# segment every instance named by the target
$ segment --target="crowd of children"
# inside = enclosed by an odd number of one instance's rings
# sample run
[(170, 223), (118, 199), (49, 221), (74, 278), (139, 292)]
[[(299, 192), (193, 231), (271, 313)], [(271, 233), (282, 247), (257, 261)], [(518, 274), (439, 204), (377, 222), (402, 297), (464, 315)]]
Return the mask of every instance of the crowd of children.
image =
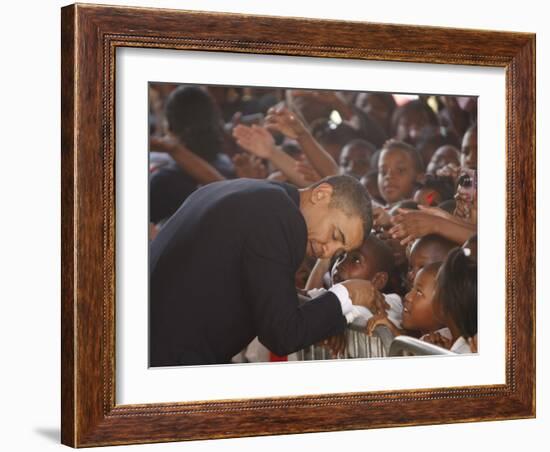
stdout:
[[(150, 83), (149, 88), (150, 179), (150, 239), (196, 187), (221, 179), (242, 177), (283, 181), (303, 188), (329, 175), (344, 174), (359, 179), (371, 196), (374, 216), (373, 230), (358, 249), (326, 260), (306, 258), (295, 277), (297, 290), (313, 295), (335, 283), (350, 279), (369, 279), (381, 296), (382, 309), (360, 310), (358, 319), (366, 334), (371, 334), (378, 325), (386, 325), (394, 335), (409, 335), (458, 353), (477, 352), (477, 103), (474, 97), (395, 95), (389, 93), (177, 85)], [(326, 345), (333, 348), (336, 341), (326, 340)]]

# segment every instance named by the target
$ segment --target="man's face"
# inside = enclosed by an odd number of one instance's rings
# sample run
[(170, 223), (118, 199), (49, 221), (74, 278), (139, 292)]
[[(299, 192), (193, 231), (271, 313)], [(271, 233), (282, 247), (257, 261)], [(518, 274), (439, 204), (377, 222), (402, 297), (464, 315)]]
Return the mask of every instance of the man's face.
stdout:
[(308, 237), (308, 241), (306, 251), (306, 255), (318, 258), (330, 258), (338, 252), (342, 251), (347, 252), (360, 246), (363, 240), (363, 227), (361, 219), (358, 215), (349, 216), (341, 209), (330, 207), (330, 203), (332, 196), (332, 187), (328, 184), (322, 184), (311, 191), (311, 202), (307, 211), (304, 215), (306, 221)]

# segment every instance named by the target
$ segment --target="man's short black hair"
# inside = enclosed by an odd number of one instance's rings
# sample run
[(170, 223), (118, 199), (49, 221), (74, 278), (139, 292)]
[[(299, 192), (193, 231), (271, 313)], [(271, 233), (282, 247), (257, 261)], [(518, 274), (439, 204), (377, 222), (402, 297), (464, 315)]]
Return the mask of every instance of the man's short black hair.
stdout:
[(360, 217), (363, 225), (363, 240), (368, 237), (372, 228), (373, 219), (372, 218), (372, 202), (370, 196), (365, 188), (356, 178), (346, 175), (337, 175), (335, 176), (328, 176), (312, 185), (308, 188), (312, 189), (324, 183), (331, 185), (333, 189), (331, 201), (329, 207), (340, 209), (348, 216), (356, 215)]

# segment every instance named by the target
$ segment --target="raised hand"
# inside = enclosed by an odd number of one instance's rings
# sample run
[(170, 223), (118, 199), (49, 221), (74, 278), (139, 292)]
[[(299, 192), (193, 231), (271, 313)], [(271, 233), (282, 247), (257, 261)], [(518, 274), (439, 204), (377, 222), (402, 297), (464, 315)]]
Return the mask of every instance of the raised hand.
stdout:
[(165, 152), (171, 154), (176, 150), (178, 146), (183, 147), (183, 145), (173, 134), (167, 134), (163, 136), (149, 136), (149, 147), (150, 151)]
[(269, 131), (262, 127), (255, 125), (251, 126), (237, 125), (233, 130), (233, 135), (240, 146), (247, 151), (261, 158), (270, 159), (272, 156), (275, 149), (275, 143), (273, 137)]
[(398, 214), (392, 217), (392, 223), (395, 225), (388, 231), (394, 239), (400, 240), (401, 245), (405, 245), (420, 237), (437, 232), (436, 227), (436, 222), (440, 217), (425, 210), (420, 210), (398, 209)]
[(307, 132), (307, 128), (305, 126), (295, 114), (291, 113), (288, 109), (284, 108), (274, 109), (276, 108), (270, 108), (264, 124), (267, 129), (277, 131), (292, 139), (297, 139), (302, 135)]

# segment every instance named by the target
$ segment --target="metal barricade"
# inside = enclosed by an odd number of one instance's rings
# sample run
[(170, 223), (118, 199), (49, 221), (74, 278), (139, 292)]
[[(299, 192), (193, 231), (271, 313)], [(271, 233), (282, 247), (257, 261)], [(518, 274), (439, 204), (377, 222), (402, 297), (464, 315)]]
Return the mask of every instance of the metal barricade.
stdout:
[(401, 356), (412, 355), (416, 356), (425, 355), (453, 355), (456, 354), (446, 349), (412, 337), (406, 336), (398, 336), (392, 341), (388, 355), (392, 357), (397, 356)]
[(394, 337), (388, 327), (381, 325), (374, 329), (372, 337), (364, 333), (364, 327), (358, 327), (352, 324), (346, 329), (346, 346), (344, 352), (336, 357), (324, 346), (312, 345), (296, 353), (296, 360), (301, 361), (340, 359), (359, 358), (376, 358), (388, 356), (389, 348)]

